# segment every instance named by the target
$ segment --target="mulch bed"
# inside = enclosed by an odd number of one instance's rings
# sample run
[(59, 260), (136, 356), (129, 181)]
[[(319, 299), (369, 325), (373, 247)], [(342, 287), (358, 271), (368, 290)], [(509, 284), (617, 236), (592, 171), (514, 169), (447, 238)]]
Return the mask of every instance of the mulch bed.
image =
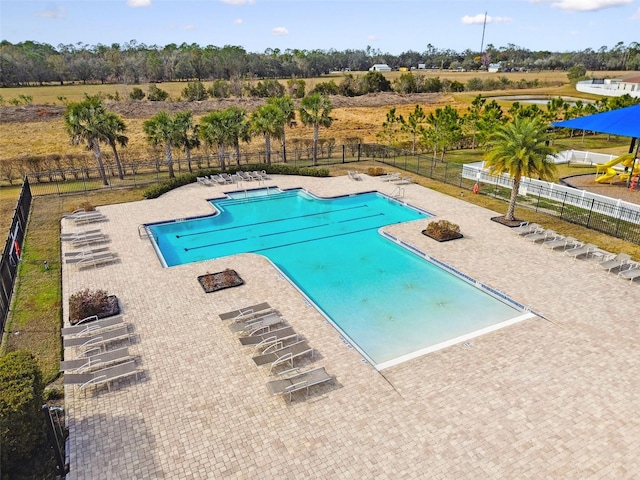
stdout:
[(439, 242), (444, 242), (461, 238), (463, 238), (463, 234), (459, 233), (453, 234), (443, 237), (438, 237), (428, 234), (426, 230), (423, 230), (421, 233), (426, 236), (435, 240)]
[[(118, 300), (116, 295), (108, 295), (107, 298), (107, 305), (103, 310), (96, 314), (97, 319), (101, 319), (116, 315), (118, 315), (121, 311)], [(73, 325), (77, 324), (82, 318), (70, 318), (70, 324)]]
[(235, 270), (227, 269), (225, 271), (202, 275), (197, 277), (199, 282), (206, 293), (210, 293), (224, 289), (242, 285), (245, 283)]
[(492, 217), (491, 220), (497, 223), (499, 223), (508, 227), (518, 227), (523, 221), (524, 220), (516, 219), (512, 220), (508, 220), (503, 216), (499, 216), (497, 217)]

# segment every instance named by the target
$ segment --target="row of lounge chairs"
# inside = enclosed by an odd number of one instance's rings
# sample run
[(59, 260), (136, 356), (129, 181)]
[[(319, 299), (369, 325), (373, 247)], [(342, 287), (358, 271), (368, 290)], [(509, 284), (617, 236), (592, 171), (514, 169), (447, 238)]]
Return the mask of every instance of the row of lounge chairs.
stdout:
[(305, 389), (308, 397), (310, 387), (334, 380), (323, 367), (302, 371), (294, 367), (294, 363), (298, 358), (308, 355), (313, 356), (313, 350), (305, 340), (301, 338), (267, 302), (262, 302), (245, 308), (224, 313), (220, 315), (221, 320), (230, 321), (229, 327), (232, 332), (239, 334), (239, 342), (245, 346), (252, 346), (254, 350), (253, 361), (258, 366), (269, 366), (269, 374), (275, 374), (278, 368), (284, 365), (291, 367), (277, 373), (278, 379), (267, 382), (267, 390), (273, 395), (287, 396), (290, 402), (294, 393)]
[(224, 185), (234, 184), (243, 181), (256, 181), (258, 182), (271, 179), (265, 171), (266, 170), (246, 172), (239, 170), (235, 174), (231, 175), (224, 173), (209, 176), (197, 177), (197, 182), (205, 186)]
[(561, 235), (550, 229), (546, 229), (535, 223), (524, 222), (519, 226), (512, 229), (515, 233), (535, 243), (539, 242), (544, 247), (561, 251), (566, 255), (575, 259), (582, 258), (599, 258), (600, 260), (596, 263), (595, 268), (599, 268), (610, 272), (615, 271), (620, 278), (628, 279), (632, 281), (636, 278), (640, 277), (640, 262), (631, 262), (631, 256), (624, 253), (613, 254), (600, 250), (596, 245), (579, 241), (573, 237)]
[(129, 352), (128, 346), (121, 347), (110, 350), (107, 348), (113, 345), (119, 345), (123, 342), (130, 342), (131, 338), (130, 327), (121, 315), (101, 319), (93, 316), (82, 320), (73, 326), (63, 328), (61, 332), (66, 356), (69, 351), (76, 352), (75, 358), (61, 361), (60, 369), (64, 374), (64, 385), (72, 385), (80, 391), (85, 391), (89, 388), (105, 385), (111, 390), (111, 385), (114, 381), (133, 376), (137, 377), (141, 371), (137, 368), (135, 359)]

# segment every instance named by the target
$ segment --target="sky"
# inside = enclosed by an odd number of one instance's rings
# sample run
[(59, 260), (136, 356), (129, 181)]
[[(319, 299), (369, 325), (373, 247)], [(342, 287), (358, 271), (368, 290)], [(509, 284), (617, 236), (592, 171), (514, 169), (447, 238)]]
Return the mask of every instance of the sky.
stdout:
[(242, 46), (246, 51), (257, 53), (272, 49), (328, 50), (367, 49), (395, 55), (408, 51), (425, 52), (428, 45), (441, 49), (480, 51), (481, 47), (490, 44), (497, 48), (512, 44), (529, 50), (561, 52), (614, 47), (618, 43), (640, 42), (640, 0), (293, 0), (85, 0), (63, 1), (0, 0), (0, 39), (15, 43), (29, 40), (56, 46), (63, 44), (103, 45), (122, 44), (134, 40), (139, 44), (162, 46), (169, 44), (195, 43), (201, 46)]

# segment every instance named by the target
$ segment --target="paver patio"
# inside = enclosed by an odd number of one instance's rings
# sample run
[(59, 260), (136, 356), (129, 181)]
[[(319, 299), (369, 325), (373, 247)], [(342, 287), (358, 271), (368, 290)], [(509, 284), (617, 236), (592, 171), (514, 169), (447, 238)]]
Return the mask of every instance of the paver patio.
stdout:
[[(416, 185), (404, 185), (406, 201), (460, 225), (464, 239), (440, 244), (420, 234), (427, 220), (387, 227), (390, 233), (519, 301), (541, 316), (378, 372), (340, 338), (338, 333), (265, 258), (252, 253), (163, 269), (148, 239), (139, 237), (140, 224), (212, 213), (206, 200), (236, 188), (206, 187), (197, 183), (172, 191), (158, 199), (98, 207), (109, 218), (99, 226), (111, 238), (110, 249), (119, 255), (118, 263), (85, 269), (63, 266), (63, 294), (66, 319), (69, 295), (84, 288), (103, 289), (119, 297), (126, 320), (132, 325), (135, 339), (130, 351), (138, 356), (141, 377), (82, 394), (67, 387), (65, 400), (70, 437), (71, 479), (350, 478), (396, 479), (401, 478), (526, 478), (627, 479), (640, 477), (640, 363), (638, 359), (639, 322), (635, 307), (640, 300), (640, 286), (594, 268), (595, 260), (576, 260), (524, 240), (489, 218), (499, 214)], [(325, 366), (337, 381), (313, 389), (309, 398), (296, 394), (291, 404), (266, 392), (267, 372), (252, 363), (250, 348), (242, 347), (217, 314), (262, 301), (270, 302), (316, 351), (315, 357), (301, 362), (301, 366)], [(395, 187), (363, 174), (363, 181), (351, 181), (346, 176), (326, 179), (276, 176), (266, 184), (284, 188), (303, 187), (322, 197), (374, 190), (390, 193)], [(196, 276), (233, 267), (246, 282), (240, 287), (205, 294)], [(63, 232), (80, 229), (63, 220)]]

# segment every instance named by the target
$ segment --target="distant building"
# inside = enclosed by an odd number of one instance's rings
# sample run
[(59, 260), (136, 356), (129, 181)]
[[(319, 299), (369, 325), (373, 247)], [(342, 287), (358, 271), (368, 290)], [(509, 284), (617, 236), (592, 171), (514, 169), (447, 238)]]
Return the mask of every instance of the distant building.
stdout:
[(407, 67), (400, 67), (399, 66), (398, 71), (403, 72), (408, 72), (409, 70), (409, 68)]
[(488, 72), (491, 73), (496, 73), (501, 71), (501, 65), (498, 61), (498, 63), (493, 63), (489, 64), (488, 68)]
[(624, 79), (596, 79), (581, 81), (576, 84), (576, 90), (581, 92), (601, 95), (606, 96), (620, 96), (627, 94), (635, 98), (640, 98), (640, 75), (633, 75), (635, 76)]
[(426, 64), (422, 63), (419, 63), (417, 67), (419, 70), (423, 70), (426, 69)]
[(373, 66), (369, 68), (369, 71), (374, 72), (388, 72), (392, 71), (391, 67), (390, 67), (386, 64), (374, 64)]

